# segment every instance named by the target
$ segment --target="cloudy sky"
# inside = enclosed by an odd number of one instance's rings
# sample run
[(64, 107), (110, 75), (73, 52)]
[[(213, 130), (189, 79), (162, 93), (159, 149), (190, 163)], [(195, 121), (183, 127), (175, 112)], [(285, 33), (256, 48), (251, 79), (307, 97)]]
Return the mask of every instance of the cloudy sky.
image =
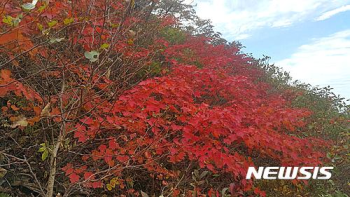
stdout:
[(202, 18), (211, 19), (217, 31), (221, 32), (228, 41), (238, 40), (246, 47), (244, 51), (258, 58), (266, 55), (272, 57), (271, 62), (282, 67), (291, 74), (293, 78), (305, 82), (315, 85), (325, 86), (329, 85), (334, 88), (334, 92), (350, 100), (350, 0), (186, 0), (196, 6), (197, 13)]

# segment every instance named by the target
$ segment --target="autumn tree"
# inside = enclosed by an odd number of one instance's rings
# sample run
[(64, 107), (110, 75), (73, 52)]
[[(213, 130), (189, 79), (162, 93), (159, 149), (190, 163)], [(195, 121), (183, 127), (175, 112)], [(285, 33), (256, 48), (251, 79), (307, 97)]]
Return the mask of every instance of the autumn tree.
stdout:
[(290, 91), (276, 90), (272, 76), (253, 58), (241, 52), (237, 43), (228, 43), (215, 32), (209, 21), (204, 21), (195, 16), (193, 7), (180, 1), (120, 1), (102, 0), (61, 1), (52, 0), (31, 2), (9, 1), (1, 2), (0, 43), (0, 77), (1, 137), (0, 168), (5, 174), (4, 192), (16, 195), (37, 195), (50, 197), (59, 193), (64, 196), (79, 195), (136, 196), (143, 195), (184, 196), (266, 195), (258, 185), (244, 179), (248, 166), (262, 165), (317, 166), (328, 160), (325, 151), (331, 143), (316, 137), (299, 135), (308, 131), (308, 118), (312, 116), (312, 111), (305, 106), (293, 105), (293, 100), (287, 96)]

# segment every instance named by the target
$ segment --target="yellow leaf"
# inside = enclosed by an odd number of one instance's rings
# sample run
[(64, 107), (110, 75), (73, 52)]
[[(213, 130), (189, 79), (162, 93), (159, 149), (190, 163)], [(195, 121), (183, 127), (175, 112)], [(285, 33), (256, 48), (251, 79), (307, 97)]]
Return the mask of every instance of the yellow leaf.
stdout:
[(133, 39), (130, 39), (126, 42), (130, 45), (133, 45), (134, 43)]
[(116, 24), (110, 23), (110, 25), (112, 28), (116, 28), (120, 25), (118, 24)]
[(43, 25), (39, 23), (37, 23), (37, 26), (40, 31), (43, 31)]
[(2, 20), (4, 23), (9, 25), (10, 26), (14, 25), (13, 24), (13, 17), (9, 16), (3, 16), (3, 20)]
[(68, 25), (74, 22), (74, 19), (71, 17), (72, 18), (68, 18), (64, 19), (64, 25)]
[(49, 28), (51, 28), (55, 26), (58, 22), (55, 20), (48, 22)]
[(108, 184), (107, 185), (107, 188), (110, 192), (113, 188), (112, 185)]

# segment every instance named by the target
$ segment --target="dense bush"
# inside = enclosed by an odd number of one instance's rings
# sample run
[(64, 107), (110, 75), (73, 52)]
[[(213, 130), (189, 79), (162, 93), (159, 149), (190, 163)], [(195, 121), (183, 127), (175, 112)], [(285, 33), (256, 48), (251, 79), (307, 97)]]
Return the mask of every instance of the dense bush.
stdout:
[[(8, 1), (0, 3), (0, 12), (2, 19), (0, 23), (0, 133), (0, 193), (18, 196), (32, 195), (49, 196), (206, 196), (272, 195), (307, 194), (316, 189), (320, 194), (340, 192), (346, 185), (346, 180), (336, 179), (336, 186), (319, 189), (322, 184), (317, 182), (305, 186), (303, 182), (269, 183), (244, 180), (248, 166), (280, 165), (285, 166), (314, 166), (332, 163), (342, 172), (346, 171), (347, 131), (349, 116), (348, 108), (338, 99), (324, 92), (299, 84), (291, 84), (289, 78), (274, 67), (240, 52), (240, 43), (228, 43), (212, 30), (210, 23), (199, 19), (195, 14), (192, 7), (175, 0), (169, 1), (96, 1), (92, 0), (70, 1), (59, 1), (52, 0), (29, 3), (18, 1)], [(275, 188), (287, 188), (288, 192), (275, 190)]]

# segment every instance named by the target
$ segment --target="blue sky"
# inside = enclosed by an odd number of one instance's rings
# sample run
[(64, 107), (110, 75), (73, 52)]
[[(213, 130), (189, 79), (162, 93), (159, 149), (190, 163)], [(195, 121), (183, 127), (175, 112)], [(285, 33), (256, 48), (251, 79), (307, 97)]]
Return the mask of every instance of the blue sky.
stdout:
[(294, 79), (314, 85), (326, 86), (329, 85), (334, 88), (334, 92), (350, 100), (350, 0), (186, 0), (186, 2), (196, 5), (197, 14), (202, 18), (209, 19), (213, 22), (215, 29), (223, 34), (223, 37), (230, 41), (234, 40), (238, 40), (246, 47), (243, 52), (252, 53), (255, 58), (262, 57), (263, 54), (271, 57), (271, 62), (289, 72)]

